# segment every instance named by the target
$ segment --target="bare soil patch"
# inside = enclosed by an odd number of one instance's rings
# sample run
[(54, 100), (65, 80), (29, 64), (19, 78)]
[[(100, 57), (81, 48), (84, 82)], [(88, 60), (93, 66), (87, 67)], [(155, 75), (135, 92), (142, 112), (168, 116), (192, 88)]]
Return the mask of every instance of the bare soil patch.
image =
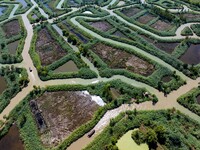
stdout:
[(11, 37), (19, 34), (20, 32), (20, 25), (18, 20), (16, 19), (17, 20), (13, 20), (8, 22), (3, 25), (3, 30), (5, 34), (6, 38), (10, 38)]
[(171, 24), (164, 21), (158, 20), (157, 22), (150, 26), (153, 27), (155, 29), (163, 31), (166, 30), (170, 29), (172, 26)]
[(48, 65), (58, 60), (63, 57), (63, 56), (67, 54), (67, 52), (52, 38), (50, 34), (46, 28), (43, 29), (38, 32), (38, 34), (36, 44), (36, 51), (39, 55), (40, 57), (41, 63), (43, 66)]
[(154, 71), (155, 70), (153, 65), (146, 61), (132, 54), (126, 52), (119, 49), (114, 48), (101, 43), (98, 43), (94, 45), (92, 49), (107, 65), (108, 63), (108, 66), (114, 69), (125, 69), (132, 72), (143, 75), (143, 76), (147, 76), (151, 75)]
[(128, 17), (132, 17), (133, 16), (142, 10), (140, 9), (135, 7), (131, 7), (129, 8), (124, 9), (120, 12), (122, 13)]
[(184, 14), (183, 17), (187, 19), (191, 19), (200, 18), (200, 14)]
[(48, 131), (43, 133), (42, 134), (41, 136), (43, 144), (50, 146), (56, 145), (61, 141), (66, 138), (78, 127), (82, 125), (91, 119), (94, 113), (98, 108), (99, 107), (93, 100), (92, 102), (91, 96), (83, 95), (81, 91), (61, 91), (57, 92), (47, 92), (45, 93), (40, 97), (36, 99), (39, 109), (40, 110), (42, 111), (42, 115), (47, 125)]
[(200, 44), (196, 44), (195, 46), (195, 44), (191, 44), (191, 45), (187, 51), (186, 50), (185, 54), (180, 57), (180, 60), (184, 62), (185, 63), (189, 64), (193, 64), (195, 65), (200, 63)]
[(157, 17), (155, 17), (152, 15), (148, 13), (138, 18), (137, 21), (138, 21), (143, 24), (145, 24), (152, 20), (156, 18)]
[(93, 26), (93, 27), (105, 32), (106, 31), (110, 30), (111, 28), (112, 30), (112, 25), (110, 24), (106, 21), (97, 21), (95, 22), (91, 22), (90, 25)]
[(162, 79), (162, 81), (166, 83), (171, 81), (172, 80), (171, 76), (164, 76)]
[(117, 31), (113, 33), (113, 35), (118, 37), (127, 38), (126, 35), (125, 35), (121, 32), (119, 31)]

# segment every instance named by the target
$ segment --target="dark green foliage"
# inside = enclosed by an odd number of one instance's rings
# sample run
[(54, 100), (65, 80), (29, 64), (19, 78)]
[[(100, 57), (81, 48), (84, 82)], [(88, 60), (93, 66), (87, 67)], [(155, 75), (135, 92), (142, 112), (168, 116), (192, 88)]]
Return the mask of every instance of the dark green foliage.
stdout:
[[(115, 119), (111, 122), (116, 122), (112, 127), (110, 126), (106, 127), (100, 135), (96, 137), (94, 141), (89, 144), (84, 150), (97, 150), (101, 147), (102, 150), (104, 150), (111, 145), (113, 145), (113, 139), (115, 141), (122, 137), (127, 131), (138, 128), (140, 129), (134, 132), (133, 132), (132, 136), (136, 143), (140, 144), (144, 142), (148, 144), (150, 149), (155, 149), (159, 142), (159, 145), (166, 149), (172, 150), (175, 149), (188, 149), (188, 150), (192, 147), (199, 150), (200, 146), (198, 136), (193, 136), (196, 131), (200, 130), (200, 124), (178, 112), (174, 110), (163, 110), (159, 111), (151, 111), (145, 112), (147, 111), (138, 112), (135, 117), (134, 112), (122, 113)], [(127, 115), (133, 118), (131, 121)], [(171, 115), (169, 120), (168, 115)]]
[[(12, 66), (11, 68), (7, 67), (2, 67), (0, 70), (0, 76), (3, 76), (6, 80), (7, 84), (7, 88), (0, 96), (0, 111), (1, 113), (8, 104), (9, 104), (11, 99), (24, 87), (26, 87), (29, 81), (27, 72), (24, 70), (26, 69), (16, 68)], [(21, 77), (19, 77), (19, 74), (21, 74)]]
[(191, 28), (197, 36), (200, 36), (200, 24), (193, 24), (192, 23)]
[(200, 104), (197, 103), (197, 98), (200, 94), (200, 87), (193, 89), (184, 95), (179, 98), (178, 97), (178, 102), (182, 105), (187, 108), (191, 111), (195, 113), (200, 116)]

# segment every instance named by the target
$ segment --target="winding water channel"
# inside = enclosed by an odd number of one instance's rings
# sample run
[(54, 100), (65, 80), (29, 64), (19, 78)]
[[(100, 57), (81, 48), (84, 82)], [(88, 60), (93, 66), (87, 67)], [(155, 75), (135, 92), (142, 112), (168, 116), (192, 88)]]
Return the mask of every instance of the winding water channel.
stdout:
[[(109, 42), (120, 46), (127, 47), (151, 59), (177, 73), (182, 78), (187, 81), (187, 84), (181, 87), (178, 90), (171, 92), (166, 98), (163, 93), (146, 84), (120, 75), (116, 75), (110, 78), (103, 78), (99, 76), (93, 79), (83, 79), (79, 78), (67, 79), (60, 79), (45, 81), (41, 81), (39, 77), (36, 69), (29, 54), (30, 44), (31, 46), (31, 40), (33, 36), (33, 27), (30, 23), (27, 17), (31, 10), (32, 10), (39, 5), (33, 0), (31, 0), (33, 6), (25, 13), (21, 15), (25, 27), (27, 31), (27, 36), (25, 40), (25, 44), (22, 52), (23, 62), (18, 64), (14, 64), (14, 66), (26, 68), (30, 81), (27, 87), (20, 92), (11, 100), (9, 104), (0, 115), (0, 120), (4, 120), (2, 116), (8, 116), (11, 110), (13, 110), (20, 101), (24, 99), (29, 92), (33, 90), (33, 85), (44, 87), (51, 85), (74, 84), (79, 84), (86, 85), (93, 84), (99, 82), (105, 82), (110, 81), (114, 79), (120, 79), (124, 82), (132, 85), (137, 87), (146, 88), (150, 92), (154, 94), (158, 97), (159, 101), (156, 105), (152, 105), (152, 102), (146, 102), (139, 104), (126, 105), (126, 103), (118, 108), (108, 111), (97, 124), (94, 128), (97, 132), (94, 137), (89, 139), (85, 135), (81, 138), (72, 144), (68, 149), (71, 150), (75, 148), (78, 149), (82, 149), (97, 135), (108, 125), (110, 119), (115, 117), (121, 112), (128, 110), (134, 110), (135, 108), (138, 110), (155, 110), (172, 108), (174, 107), (179, 110), (183, 113), (198, 121), (200, 124), (200, 117), (183, 107), (177, 103), (177, 98), (194, 88), (199, 86), (200, 78), (193, 80), (189, 78), (179, 71), (162, 60), (134, 46), (120, 42), (105, 38), (94, 32), (86, 28), (76, 21), (77, 17), (71, 18), (71, 22), (77, 26), (82, 30), (90, 34), (94, 37), (100, 40)], [(119, 20), (158, 39), (162, 39), (166, 40), (171, 39), (181, 39), (186, 38), (180, 35), (182, 30), (186, 27), (196, 23), (190, 23), (184, 24), (179, 27), (176, 32), (176, 36), (168, 37), (162, 37), (146, 30), (136, 25), (130, 23), (125, 20), (113, 12), (113, 10), (109, 10), (107, 6), (101, 8), (113, 15), (119, 19)], [(99, 74), (97, 68), (86, 58), (82, 56), (82, 59), (90, 68), (92, 70)], [(10, 14), (9, 19), (15, 17), (14, 13), (15, 13), (19, 5), (14, 3), (15, 6)], [(67, 41), (67, 40), (62, 34), (61, 30), (55, 25), (52, 25), (62, 37)], [(77, 11), (77, 8), (72, 8), (72, 11), (66, 14), (59, 16), (58, 18), (68, 15)], [(65, 0), (61, 0), (57, 5), (57, 9), (62, 9), (61, 7), (64, 1)], [(39, 10), (44, 17), (49, 18), (48, 14), (46, 14), (40, 7)], [(73, 49), (74, 51), (78, 51), (78, 48), (69, 44)], [(54, 19), (48, 19), (48, 23), (52, 23)], [(200, 39), (200, 37), (194, 35), (190, 38), (196, 38)], [(112, 0), (110, 4), (114, 4), (117, 0)], [(32, 72), (29, 72), (29, 67), (32, 67)], [(91, 18), (82, 16), (80, 16), (84, 18), (95, 19)], [(0, 64), (0, 67), (6, 65)], [(174, 9), (170, 11), (175, 11)]]

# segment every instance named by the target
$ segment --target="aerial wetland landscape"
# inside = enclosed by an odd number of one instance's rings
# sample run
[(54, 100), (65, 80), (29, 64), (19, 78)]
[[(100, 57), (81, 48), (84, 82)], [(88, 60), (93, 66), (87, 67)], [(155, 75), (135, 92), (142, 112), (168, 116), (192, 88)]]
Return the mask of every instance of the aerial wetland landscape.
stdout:
[(195, 0), (0, 0), (0, 150), (200, 150), (200, 0)]

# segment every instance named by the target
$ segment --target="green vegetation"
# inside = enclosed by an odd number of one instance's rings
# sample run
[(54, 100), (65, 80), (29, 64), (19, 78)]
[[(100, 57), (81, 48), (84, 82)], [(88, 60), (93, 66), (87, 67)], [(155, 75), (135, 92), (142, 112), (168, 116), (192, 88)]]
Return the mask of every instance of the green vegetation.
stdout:
[(200, 36), (200, 24), (195, 24), (191, 25), (191, 28), (197, 36)]
[(46, 20), (46, 18), (42, 16), (40, 12), (38, 7), (37, 7), (31, 11), (28, 15), (29, 16), (27, 16), (31, 23), (31, 24)]
[[(24, 26), (24, 24), (21, 17), (17, 17), (9, 20), (2, 24), (1, 23), (0, 30), (0, 42), (1, 46), (0, 49), (2, 53), (0, 56), (0, 63), (7, 64), (5, 63), (9, 64), (14, 63), (18, 63), (22, 61), (22, 57), (21, 54), (23, 50), (25, 42), (25, 37), (26, 39), (27, 32)], [(9, 53), (8, 48), (8, 44), (12, 43), (19, 40), (19, 42), (16, 48), (16, 50), (15, 55)], [(17, 34), (13, 35), (12, 34), (13, 31), (9, 31), (8, 27), (9, 28), (11, 27), (7, 26), (6, 29), (3, 28), (5, 28), (4, 26), (8, 24), (12, 24), (12, 25), (15, 29), (14, 30), (15, 30)], [(19, 22), (19, 26), (15, 27), (16, 23), (18, 24)], [(12, 30), (14, 29), (10, 29)], [(13, 21), (13, 24), (12, 23)], [(10, 36), (7, 36), (8, 35)]]
[[(3, 6), (6, 7), (6, 11), (0, 16), (0, 21), (2, 21), (8, 19), (11, 12), (14, 7), (14, 5), (11, 5), (7, 6)], [(1, 6), (1, 5), (0, 4), (0, 6)]]
[(193, 33), (189, 27), (185, 27), (181, 32), (181, 35), (186, 36), (192, 36), (193, 34)]
[[(36, 123), (32, 115), (30, 110), (29, 101), (37, 97), (42, 95), (45, 91), (51, 92), (56, 91), (78, 91), (87, 90), (93, 95), (97, 95), (101, 96), (106, 102), (107, 97), (106, 99), (105, 95), (104, 97), (105, 89), (114, 88), (120, 91), (121, 93), (120, 97), (116, 99), (111, 100), (110, 103), (108, 100), (106, 106), (102, 107), (97, 111), (93, 117), (93, 119), (79, 128), (74, 131), (68, 138), (57, 147), (55, 149), (63, 150), (67, 148), (68, 146), (86, 133), (90, 131), (92, 129), (105, 113), (107, 110), (112, 109), (119, 106), (124, 103), (129, 103), (132, 97), (133, 98), (141, 99), (140, 103), (141, 102), (149, 99), (150, 98), (144, 97), (143, 93), (146, 91), (143, 89), (137, 88), (130, 85), (124, 83), (119, 80), (115, 80), (107, 83), (100, 83), (87, 86), (79, 85), (68, 85), (54, 86), (50, 86), (45, 89), (41, 89), (40, 87), (34, 87), (34, 90), (30, 92), (30, 94), (26, 96), (26, 98), (22, 101), (20, 103), (10, 114), (7, 118), (9, 120), (6, 124), (4, 128), (0, 132), (1, 137), (7, 133), (9, 128), (11, 124), (14, 120), (17, 120), (18, 127), (20, 128), (20, 134), (24, 143), (25, 143), (25, 147), (30, 150), (34, 149), (44, 149), (44, 147), (41, 143)], [(104, 88), (108, 86), (109, 84), (109, 88)]]
[(179, 98), (178, 97), (178, 102), (182, 105), (187, 108), (191, 111), (200, 116), (200, 102), (199, 98), (200, 92), (200, 87), (196, 88), (193, 89), (187, 93), (183, 95)]
[(174, 149), (189, 149), (192, 147), (198, 149), (200, 148), (199, 139), (198, 133), (199, 135), (200, 124), (190, 119), (179, 112), (173, 109), (172, 110), (150, 111), (146, 112), (146, 111), (139, 112), (135, 111), (128, 111), (119, 115), (119, 116), (114, 119), (112, 119), (109, 126), (105, 128), (103, 132), (95, 138), (95, 140), (88, 145), (84, 150), (95, 150), (100, 148), (104, 150), (110, 149), (115, 150), (117, 149), (116, 144), (118, 139), (124, 135), (128, 131), (139, 127), (139, 130), (133, 132), (132, 136), (136, 143), (142, 143), (146, 142), (150, 149), (160, 148), (173, 150)]
[[(22, 88), (26, 87), (29, 81), (27, 73), (25, 69), (17, 68), (13, 67), (15, 66), (8, 67), (8, 66), (6, 67), (2, 67), (0, 70), (0, 76), (2, 76), (6, 79), (7, 87), (5, 91), (0, 95), (0, 112), (2, 112), (6, 106), (10, 103), (10, 101), (18, 92), (22, 90)], [(6, 85), (2, 85), (0, 86), (4, 86)]]
[[(57, 37), (59, 36), (57, 32), (49, 25), (46, 24), (45, 26), (38, 26), (34, 31), (34, 35), (32, 40), (33, 42), (32, 43), (30, 52), (29, 52), (33, 60), (34, 64), (35, 65), (42, 80), (56, 79), (61, 78), (59, 79), (68, 78), (77, 78), (79, 77), (88, 79), (89, 78), (93, 78), (97, 76), (95, 72), (91, 71), (87, 65), (80, 59), (80, 53), (78, 53), (74, 52), (70, 46), (66, 43), (62, 37), (58, 38)], [(56, 60), (51, 64), (46, 66), (42, 66), (41, 61), (44, 58), (40, 58), (39, 54), (36, 51), (36, 42), (38, 37), (37, 34), (40, 30), (44, 28), (46, 26), (51, 37), (57, 43), (68, 53), (66, 56), (62, 56), (62, 58), (58, 60)], [(78, 72), (60, 73), (54, 73), (53, 70), (55, 70), (55, 69), (69, 61), (70, 60), (71, 60), (76, 64), (79, 69), (79, 71)]]

